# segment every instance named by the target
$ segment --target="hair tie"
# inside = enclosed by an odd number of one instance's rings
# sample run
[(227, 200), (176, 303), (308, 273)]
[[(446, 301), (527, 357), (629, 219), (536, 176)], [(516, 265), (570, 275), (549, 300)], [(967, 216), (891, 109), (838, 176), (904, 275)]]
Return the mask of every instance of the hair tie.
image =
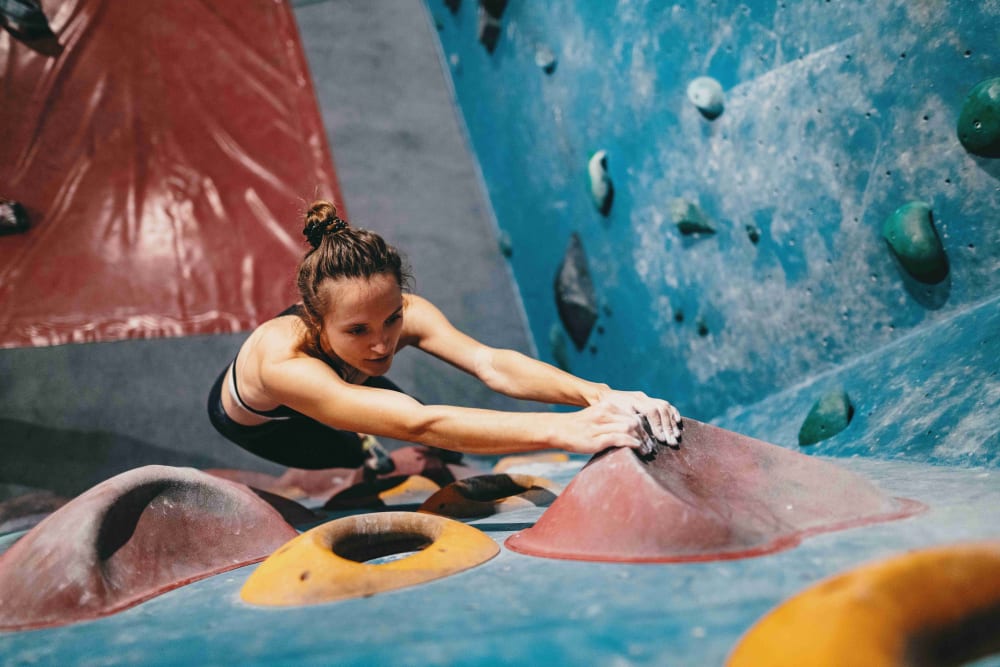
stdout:
[(322, 220), (309, 222), (304, 229), (304, 234), (312, 247), (317, 249), (325, 236), (334, 234), (350, 226), (348, 223), (337, 215), (333, 215)]

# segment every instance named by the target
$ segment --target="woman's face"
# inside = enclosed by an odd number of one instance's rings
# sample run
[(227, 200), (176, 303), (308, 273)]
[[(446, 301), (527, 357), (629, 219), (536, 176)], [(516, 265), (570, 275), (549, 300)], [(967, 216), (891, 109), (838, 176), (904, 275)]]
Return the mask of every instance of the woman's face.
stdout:
[(325, 296), (330, 307), (324, 318), (323, 335), (326, 343), (338, 358), (367, 376), (380, 376), (389, 371), (402, 329), (403, 319), (403, 304), (401, 288), (392, 274), (377, 274), (370, 278), (348, 278), (328, 279), (319, 288), (327, 291)]

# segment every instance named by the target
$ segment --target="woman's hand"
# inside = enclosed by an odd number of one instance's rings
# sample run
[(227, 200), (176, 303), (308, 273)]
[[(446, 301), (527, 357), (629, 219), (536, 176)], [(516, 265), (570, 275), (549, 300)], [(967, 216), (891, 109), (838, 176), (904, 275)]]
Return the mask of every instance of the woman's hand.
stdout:
[(666, 401), (652, 398), (641, 392), (606, 391), (598, 402), (578, 412), (560, 416), (568, 418), (569, 424), (564, 424), (559, 439), (562, 448), (577, 453), (592, 454), (610, 447), (631, 447), (644, 456), (654, 451), (656, 441), (677, 447), (680, 438), (681, 418), (677, 410)]
[(621, 414), (629, 415), (639, 425), (638, 434), (642, 444), (638, 449), (642, 455), (653, 453), (655, 442), (677, 447), (681, 436), (682, 419), (676, 408), (665, 400), (652, 398), (640, 391), (621, 391), (611, 390), (602, 393), (599, 400), (595, 405), (608, 405)]

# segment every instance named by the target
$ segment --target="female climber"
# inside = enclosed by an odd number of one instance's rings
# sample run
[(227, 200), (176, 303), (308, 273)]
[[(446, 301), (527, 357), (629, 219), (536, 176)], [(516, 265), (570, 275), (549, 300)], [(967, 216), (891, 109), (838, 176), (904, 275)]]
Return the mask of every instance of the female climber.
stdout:
[[(587, 381), (514, 351), (492, 348), (460, 332), (428, 300), (406, 291), (408, 277), (398, 252), (375, 233), (348, 225), (331, 202), (318, 201), (306, 212), (304, 233), (312, 248), (299, 264), (297, 279), (301, 302), (253, 331), (210, 390), (208, 409), (212, 423), (223, 436), (253, 453), (286, 466), (311, 469), (364, 466), (377, 472), (391, 472), (393, 462), (368, 434), (421, 443), (449, 452), (504, 453), (553, 448), (588, 454), (610, 447), (630, 447), (649, 454), (655, 442), (676, 446), (680, 436), (681, 417), (672, 405), (639, 392), (614, 391), (604, 384)], [(398, 352), (407, 347), (418, 348), (478, 378), (491, 389), (514, 398), (582, 407), (574, 412), (507, 412), (442, 405), (423, 405), (384, 378)]]

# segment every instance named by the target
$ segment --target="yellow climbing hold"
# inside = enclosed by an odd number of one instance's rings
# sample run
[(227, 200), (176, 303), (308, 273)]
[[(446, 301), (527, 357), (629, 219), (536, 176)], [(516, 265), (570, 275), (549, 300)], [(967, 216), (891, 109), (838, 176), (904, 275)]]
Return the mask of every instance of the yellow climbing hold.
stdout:
[(569, 461), (569, 456), (564, 452), (542, 452), (538, 453), (502, 457), (493, 467), (493, 473), (502, 473), (507, 472), (513, 468), (524, 465), (540, 463), (564, 463)]
[[(478, 529), (444, 517), (410, 512), (379, 512), (337, 519), (310, 530), (289, 541), (263, 562), (247, 580), (241, 592), (242, 600), (253, 604), (272, 606), (300, 606), (371, 595), (431, 581), (474, 567), (492, 558), (500, 552), (498, 544)], [(395, 560), (375, 564), (366, 562), (391, 555), (409, 553)]]
[(864, 566), (821, 582), (788, 600), (759, 620), (738, 643), (727, 663), (728, 667), (759, 666), (782, 667), (808, 665), (812, 667), (859, 665), (874, 667), (963, 664), (1000, 648), (999, 614), (1000, 604), (1000, 540), (935, 548), (910, 553)]

